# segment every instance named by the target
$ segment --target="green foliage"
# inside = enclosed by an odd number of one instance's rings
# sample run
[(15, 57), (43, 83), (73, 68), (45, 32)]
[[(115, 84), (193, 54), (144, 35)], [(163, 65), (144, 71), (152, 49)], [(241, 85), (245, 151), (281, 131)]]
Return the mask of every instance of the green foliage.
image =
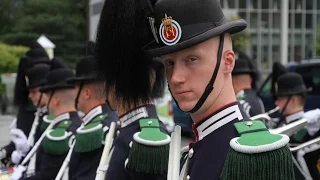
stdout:
[(5, 73), (12, 73), (16, 72), (20, 57), (22, 57), (28, 49), (27, 47), (21, 46), (12, 46), (2, 43), (0, 43), (0, 74)]
[[(56, 56), (61, 58), (73, 68), (80, 56), (83, 56), (85, 51), (86, 31), (86, 6), (87, 0), (28, 0), (14, 6), (19, 12), (15, 14), (18, 16), (7, 31), (1, 34), (2, 28), (0, 25), (0, 40), (9, 44), (22, 45), (27, 46), (33, 40), (38, 39), (42, 33), (56, 45), (54, 52)], [(13, 0), (4, 0), (8, 2)]]
[[(233, 48), (234, 52), (245, 51), (247, 44), (249, 43), (250, 37), (249, 33), (245, 30), (244, 31), (234, 34), (230, 37), (232, 37)], [(229, 20), (230, 21), (236, 20), (241, 18), (239, 17), (233, 16), (235, 17), (230, 17)]]
[(319, 56), (320, 56), (320, 25), (318, 25), (317, 32), (317, 40), (315, 45), (316, 51), (316, 55)]

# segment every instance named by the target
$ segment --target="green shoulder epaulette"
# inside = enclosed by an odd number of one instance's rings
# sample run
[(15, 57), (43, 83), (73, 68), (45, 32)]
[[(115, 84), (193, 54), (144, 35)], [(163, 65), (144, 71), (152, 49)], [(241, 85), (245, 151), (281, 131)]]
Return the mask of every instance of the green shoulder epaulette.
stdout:
[(41, 132), (44, 132), (47, 128), (54, 118), (52, 115), (48, 114), (49, 115), (45, 115), (42, 120), (43, 120), (41, 123), (40, 128)]
[(139, 123), (141, 131), (134, 134), (132, 143), (130, 143), (130, 147), (131, 147), (128, 158), (126, 162), (126, 167), (136, 172), (151, 173), (157, 174), (166, 173), (168, 167), (169, 149), (169, 145), (171, 140), (170, 136), (160, 131), (159, 124), (159, 119), (140, 119)]
[(221, 180), (239, 180), (237, 179), (245, 180), (270, 179), (279, 180), (281, 179), (286, 180), (290, 180), (294, 179), (294, 175), (292, 159), (292, 155), (288, 147), (289, 137), (285, 135), (277, 134), (271, 134), (266, 127), (261, 121), (242, 121), (234, 124), (237, 131), (240, 135), (240, 137), (234, 138), (230, 141), (231, 150), (230, 150), (226, 159), (221, 177)]
[(77, 130), (76, 139), (76, 143), (74, 149), (75, 152), (89, 152), (99, 148), (102, 146), (102, 142), (104, 138), (104, 134), (102, 122), (104, 121), (104, 119), (109, 115), (105, 114), (104, 115), (100, 115), (95, 118), (89, 123), (84, 126), (80, 126)]
[(66, 131), (72, 123), (71, 120), (65, 120), (61, 122), (60, 122), (56, 128), (49, 130), (46, 134), (46, 138), (45, 136), (43, 144), (44, 148), (44, 151), (48, 153), (48, 154), (57, 155), (61, 155), (67, 153), (69, 149), (69, 140), (71, 133), (71, 132)]

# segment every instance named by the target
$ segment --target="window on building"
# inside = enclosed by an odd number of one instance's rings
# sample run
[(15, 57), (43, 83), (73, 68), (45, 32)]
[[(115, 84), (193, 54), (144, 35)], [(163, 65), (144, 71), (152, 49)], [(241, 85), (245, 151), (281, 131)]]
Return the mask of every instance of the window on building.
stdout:
[(295, 10), (300, 11), (301, 11), (303, 6), (302, 5), (302, 0), (295, 0)]
[(280, 10), (281, 9), (281, 5), (280, 0), (273, 0), (273, 5), (272, 9), (276, 10)]
[(225, 8), (224, 3), (225, 0), (220, 0), (220, 4), (222, 8)]
[(246, 1), (248, 0), (239, 0), (239, 8), (242, 9), (246, 9), (247, 5), (246, 7)]
[(261, 22), (261, 26), (264, 28), (268, 28), (269, 26), (269, 14), (267, 13), (262, 13)]
[(314, 1), (312, 0), (306, 0), (306, 10), (313, 10), (314, 7), (313, 6)]
[(235, 0), (227, 0), (229, 7), (230, 8), (235, 8)]
[(250, 13), (250, 19), (251, 17), (250, 22), (251, 28), (257, 28), (258, 26), (258, 13), (254, 12), (252, 13)]
[(313, 27), (313, 14), (306, 14), (306, 28), (308, 29), (312, 29)]
[(281, 21), (281, 19), (280, 12), (275, 12), (277, 13), (273, 13), (273, 28), (276, 29), (280, 29)]
[(302, 28), (302, 14), (300, 13), (296, 13), (295, 16), (295, 28), (300, 29)]
[(269, 7), (269, 1), (263, 0), (262, 0), (261, 5), (261, 9), (273, 9)]

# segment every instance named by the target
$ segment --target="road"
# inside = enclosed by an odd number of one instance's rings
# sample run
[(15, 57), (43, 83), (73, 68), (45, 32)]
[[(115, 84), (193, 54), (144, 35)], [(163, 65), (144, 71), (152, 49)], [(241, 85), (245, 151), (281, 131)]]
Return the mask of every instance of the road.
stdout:
[(9, 127), (14, 118), (14, 117), (10, 115), (6, 115), (4, 116), (0, 116), (0, 145), (1, 147), (8, 143), (9, 141)]
[[(15, 117), (8, 115), (4, 115), (6, 116), (0, 116), (0, 147), (3, 147), (5, 145), (9, 142), (9, 127), (11, 123), (14, 118)], [(189, 144), (190, 140), (190, 138), (184, 137), (182, 137), (181, 143), (181, 147), (183, 147)]]

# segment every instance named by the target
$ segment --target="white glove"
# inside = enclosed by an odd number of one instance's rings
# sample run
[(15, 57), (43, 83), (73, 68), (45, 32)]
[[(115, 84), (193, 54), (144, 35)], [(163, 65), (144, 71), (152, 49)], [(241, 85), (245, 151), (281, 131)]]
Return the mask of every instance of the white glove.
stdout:
[(11, 175), (10, 180), (18, 180), (22, 178), (23, 174), (26, 169), (27, 168), (21, 165), (19, 165), (19, 166), (15, 168), (13, 173)]
[(18, 129), (11, 129), (10, 132), (11, 136), (11, 140), (14, 142), (16, 149), (17, 150), (21, 152), (24, 157), (28, 152), (30, 148), (26, 135), (24, 134), (22, 130)]
[(11, 155), (11, 160), (14, 164), (18, 165), (16, 164), (19, 164), (23, 156), (21, 152), (17, 150), (15, 150)]

